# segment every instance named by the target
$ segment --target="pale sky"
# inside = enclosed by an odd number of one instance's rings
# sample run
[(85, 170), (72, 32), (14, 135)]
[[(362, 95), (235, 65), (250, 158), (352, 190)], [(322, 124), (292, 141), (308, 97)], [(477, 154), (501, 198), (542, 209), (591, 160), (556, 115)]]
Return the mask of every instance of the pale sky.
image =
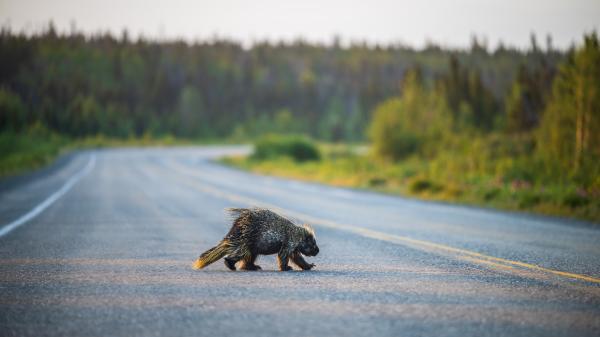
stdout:
[(233, 39), (249, 44), (257, 40), (292, 40), (298, 37), (317, 42), (331, 42), (334, 35), (339, 35), (344, 43), (350, 40), (365, 40), (371, 43), (401, 43), (421, 48), (428, 41), (452, 47), (467, 47), (473, 34), (487, 39), (489, 47), (495, 47), (501, 39), (505, 44), (521, 47), (528, 47), (530, 33), (535, 32), (541, 45), (545, 44), (545, 36), (551, 33), (555, 47), (566, 48), (573, 42), (579, 43), (584, 32), (600, 29), (600, 0), (421, 0), (407, 1), (369, 0), (365, 1), (339, 0), (233, 0), (195, 1), (123, 0), (117, 1), (95, 0), (0, 0), (0, 24), (18, 31), (37, 32), (52, 19), (59, 31), (69, 32), (74, 21), (78, 30), (86, 32), (110, 31), (118, 35), (126, 27), (134, 38), (142, 34), (146, 37), (163, 39), (182, 38), (191, 41), (210, 38), (216, 35)]

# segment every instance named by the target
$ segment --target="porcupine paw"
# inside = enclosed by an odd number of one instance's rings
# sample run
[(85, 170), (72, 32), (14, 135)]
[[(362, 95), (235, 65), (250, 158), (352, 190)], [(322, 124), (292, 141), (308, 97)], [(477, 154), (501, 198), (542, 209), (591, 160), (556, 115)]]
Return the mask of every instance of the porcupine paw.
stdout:
[(262, 268), (260, 266), (256, 265), (245, 265), (239, 269), (250, 271), (253, 271), (262, 270)]
[(303, 269), (306, 270), (310, 270), (316, 266), (314, 263), (310, 263), (307, 268)]
[(286, 267), (282, 267), (281, 270), (282, 271), (292, 271), (293, 269), (293, 268), (289, 266), (284, 266)]

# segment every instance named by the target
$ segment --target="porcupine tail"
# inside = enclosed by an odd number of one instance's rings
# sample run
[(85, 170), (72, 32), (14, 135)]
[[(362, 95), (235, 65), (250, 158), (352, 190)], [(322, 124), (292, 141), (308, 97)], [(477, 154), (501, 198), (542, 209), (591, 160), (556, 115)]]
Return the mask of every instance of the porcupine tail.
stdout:
[(199, 258), (194, 262), (193, 267), (195, 269), (201, 269), (215, 262), (223, 257), (228, 253), (229, 247), (229, 240), (222, 240), (218, 245), (212, 248), (201, 254)]

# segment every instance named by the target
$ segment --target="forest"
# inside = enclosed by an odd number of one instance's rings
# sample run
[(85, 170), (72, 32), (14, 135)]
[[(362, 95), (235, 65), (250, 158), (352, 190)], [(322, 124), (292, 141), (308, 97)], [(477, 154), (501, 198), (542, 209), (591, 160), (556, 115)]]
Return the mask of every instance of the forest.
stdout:
[[(452, 108), (457, 108), (462, 95), (477, 101), (475, 123), (492, 129), (504, 107), (504, 100), (517, 76), (523, 81), (535, 81), (546, 88), (558, 62), (564, 59), (566, 53), (553, 49), (549, 38), (543, 51), (533, 35), (531, 49), (523, 51), (501, 46), (492, 51), (474, 37), (470, 50), (446, 50), (433, 44), (420, 51), (403, 46), (373, 46), (357, 43), (343, 47), (334, 39), (330, 45), (309, 44), (303, 41), (273, 43), (263, 42), (246, 49), (239, 43), (219, 39), (191, 44), (182, 41), (158, 42), (143, 39), (131, 40), (125, 30), (120, 38), (105, 34), (87, 36), (76, 32), (60, 36), (51, 24), (43, 34), (27, 36), (4, 29), (0, 34), (2, 129), (17, 129), (38, 122), (55, 131), (74, 137), (99, 134), (115, 137), (140, 136), (146, 134), (194, 138), (253, 137), (268, 131), (297, 132), (328, 141), (360, 141), (365, 139), (365, 132), (375, 105), (402, 92), (402, 81), (408, 70), (418, 67), (427, 82), (439, 84), (456, 93), (449, 93)], [(531, 96), (532, 109), (536, 110), (539, 98)]]
[[(25, 159), (18, 149), (58, 143), (57, 147), (91, 138), (128, 139), (177, 139), (240, 142), (254, 141), (267, 134), (298, 134), (326, 144), (369, 144), (368, 159), (319, 156), (315, 163), (270, 166), (272, 173), (287, 175), (291, 170), (301, 177), (316, 176), (314, 170), (335, 171), (322, 181), (357, 187), (399, 190), (435, 199), (457, 199), (484, 185), (476, 199), (490, 204), (507, 190), (506, 200), (516, 199), (514, 208), (542, 207), (539, 211), (560, 207), (562, 215), (576, 210), (582, 218), (600, 218), (600, 70), (600, 48), (596, 33), (589, 34), (568, 50), (554, 49), (549, 35), (541, 45), (533, 34), (528, 48), (521, 49), (501, 44), (491, 49), (484, 40), (473, 37), (470, 48), (454, 49), (430, 43), (420, 50), (404, 45), (374, 45), (363, 42), (342, 43), (336, 37), (327, 45), (303, 41), (259, 42), (250, 46), (220, 38), (196, 42), (132, 39), (126, 30), (119, 36), (101, 33), (89, 36), (76, 31), (59, 34), (51, 23), (44, 32), (30, 36), (3, 28), (0, 34), (0, 140), (3, 174), (14, 172)], [(236, 164), (260, 171), (270, 163), (255, 161)]]

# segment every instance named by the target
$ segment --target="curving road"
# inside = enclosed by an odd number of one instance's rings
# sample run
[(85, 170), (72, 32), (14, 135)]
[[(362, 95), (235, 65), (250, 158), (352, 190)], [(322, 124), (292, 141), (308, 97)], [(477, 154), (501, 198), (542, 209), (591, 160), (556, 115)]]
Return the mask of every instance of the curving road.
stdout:
[[(600, 336), (600, 227), (594, 224), (426, 202), (249, 174), (214, 164), (209, 160), (222, 155), (249, 151), (244, 147), (200, 147), (169, 149), (115, 149), (78, 153), (35, 175), (0, 183), (0, 336), (257, 336), (274, 335), (297, 336)], [(197, 255), (220, 240), (230, 226), (223, 211), (225, 207), (267, 206), (298, 220), (314, 224), (321, 253), (308, 261), (318, 265), (312, 272), (277, 272), (273, 256), (259, 258), (262, 272), (229, 272), (220, 261), (199, 272), (189, 268)]]

